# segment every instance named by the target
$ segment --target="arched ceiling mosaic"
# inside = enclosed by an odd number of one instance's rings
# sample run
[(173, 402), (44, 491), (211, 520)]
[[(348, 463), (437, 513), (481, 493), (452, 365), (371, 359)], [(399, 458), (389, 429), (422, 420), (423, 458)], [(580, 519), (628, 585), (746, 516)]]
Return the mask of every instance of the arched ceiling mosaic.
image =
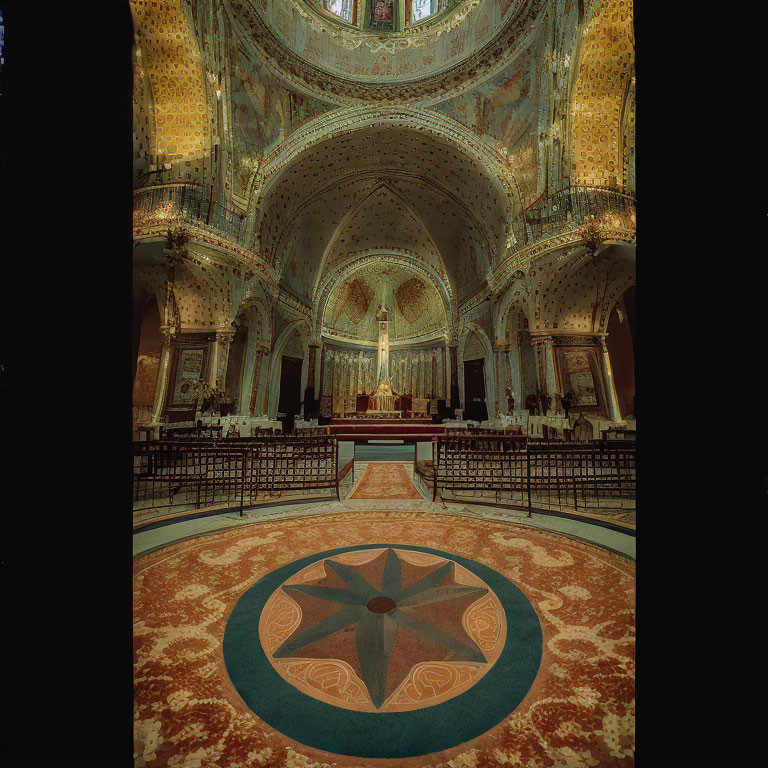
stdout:
[(584, 28), (578, 74), (571, 106), (572, 124), (571, 176), (573, 181), (583, 184), (621, 186), (625, 183), (622, 156), (622, 113), (630, 83), (634, 78), (634, 36), (631, 0), (601, 0), (595, 4)]
[(179, 2), (154, 2), (150, 0), (131, 0), (130, 5), (133, 16), (136, 39), (134, 70), (138, 79), (149, 79), (148, 89), (151, 93), (152, 113), (154, 118), (152, 151), (168, 161), (199, 159), (210, 154), (212, 145), (206, 97), (204, 76), (198, 44), (188, 25), (188, 20)]
[(324, 271), (367, 248), (390, 248), (415, 254), (447, 276), (458, 295), (471, 291), (486, 278), (489, 263), (500, 250), (506, 235), (507, 202), (503, 193), (476, 159), (427, 132), (387, 125), (373, 125), (321, 142), (305, 151), (287, 167), (265, 195), (262, 205), (259, 237), (263, 254), (279, 267), (283, 286), (309, 302)]
[(389, 311), (390, 339), (395, 342), (412, 340), (417, 341), (443, 333), (446, 326), (446, 313), (439, 294), (426, 275), (398, 264), (388, 264), (384, 256), (380, 262), (360, 268), (346, 278), (331, 292), (323, 313), (323, 331), (333, 337), (355, 341), (378, 342), (377, 312), (380, 305), (386, 306)]
[(304, 0), (223, 0), (232, 21), (247, 44), (290, 82), (308, 93), (333, 99), (340, 104), (375, 102), (395, 104), (438, 98), (486, 77), (528, 38), (532, 29), (543, 16), (546, 0), (460, 0), (448, 10), (423, 24), (407, 26), (400, 31), (370, 30), (364, 22), (358, 28), (315, 10)]

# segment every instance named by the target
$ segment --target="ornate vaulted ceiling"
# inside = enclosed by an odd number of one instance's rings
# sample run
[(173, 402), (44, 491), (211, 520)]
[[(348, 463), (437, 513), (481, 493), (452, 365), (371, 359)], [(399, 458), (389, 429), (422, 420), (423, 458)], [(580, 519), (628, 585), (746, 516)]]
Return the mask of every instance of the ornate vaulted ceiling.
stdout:
[(478, 161), (426, 132), (393, 126), (370, 126), (321, 143), (299, 156), (265, 194), (258, 230), (263, 253), (279, 268), (283, 285), (298, 296), (310, 302), (323, 274), (374, 248), (413, 255), (446, 277), (459, 297), (484, 281), (495, 254), (500, 251), (506, 231), (506, 196)]

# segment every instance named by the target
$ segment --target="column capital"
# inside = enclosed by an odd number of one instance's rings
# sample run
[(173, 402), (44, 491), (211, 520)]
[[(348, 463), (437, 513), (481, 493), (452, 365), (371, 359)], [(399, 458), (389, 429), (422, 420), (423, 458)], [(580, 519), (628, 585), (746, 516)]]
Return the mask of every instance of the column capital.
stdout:
[(230, 328), (225, 328), (216, 330), (216, 341), (223, 346), (229, 345), (233, 339), (235, 334), (235, 330)]
[(164, 344), (170, 344), (171, 341), (175, 339), (178, 333), (178, 327), (175, 325), (162, 325), (159, 330), (164, 340)]

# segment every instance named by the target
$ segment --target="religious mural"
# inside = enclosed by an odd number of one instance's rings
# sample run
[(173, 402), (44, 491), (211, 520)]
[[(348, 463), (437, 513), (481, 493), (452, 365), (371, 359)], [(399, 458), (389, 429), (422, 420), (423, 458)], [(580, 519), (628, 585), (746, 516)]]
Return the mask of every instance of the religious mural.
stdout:
[(339, 299), (333, 320), (335, 325), (343, 311), (353, 324), (357, 324), (361, 321), (370, 307), (373, 296), (373, 291), (364, 280), (354, 278), (346, 281), (339, 290)]
[(536, 63), (544, 38), (540, 34), (539, 39), (499, 73), (461, 95), (437, 105), (437, 109), (473, 129), (479, 134), (492, 138), (498, 151), (505, 155), (512, 164), (526, 203), (535, 198), (537, 181), (535, 172), (538, 137), (537, 117), (538, 101), (536, 78)]
[(389, 331), (392, 339), (401, 340), (433, 335), (445, 327), (445, 311), (437, 289), (408, 269), (399, 265), (377, 264), (368, 268), (361, 269), (332, 292), (324, 312), (323, 325), (334, 334), (352, 340), (378, 341), (378, 323), (376, 314), (379, 304), (389, 309)]
[(401, 284), (394, 292), (398, 307), (406, 320), (410, 323), (415, 323), (428, 308), (429, 302), (429, 288), (419, 277), (413, 277)]
[(328, 109), (328, 105), (308, 96), (290, 91), (260, 63), (234, 44), (229, 54), (232, 63), (231, 80), (231, 103), (233, 127), (234, 173), (235, 192), (243, 197), (246, 193), (248, 183), (261, 158), (277, 145), (293, 128)]
[(133, 405), (150, 407), (154, 404), (155, 391), (159, 366), (159, 357), (155, 355), (139, 355), (137, 361), (137, 366), (133, 392)]
[(570, 386), (574, 394), (573, 406), (597, 405), (596, 389), (590, 365), (589, 354), (586, 350), (569, 350), (564, 350), (564, 355)]
[(382, 31), (392, 31), (394, 27), (395, 12), (393, 6), (393, 0), (371, 0), (369, 7), (370, 13), (367, 28)]
[(196, 395), (193, 384), (202, 377), (205, 349), (181, 349), (179, 353), (174, 386), (171, 400), (172, 404), (182, 404), (194, 402)]

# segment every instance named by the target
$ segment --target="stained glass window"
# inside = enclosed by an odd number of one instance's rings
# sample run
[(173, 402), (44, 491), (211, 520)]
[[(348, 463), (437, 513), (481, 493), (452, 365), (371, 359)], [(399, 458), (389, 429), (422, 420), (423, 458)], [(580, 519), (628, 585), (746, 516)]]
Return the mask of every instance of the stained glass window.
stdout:
[(353, 23), (353, 4), (354, 0), (321, 0), (321, 7), (325, 10), (350, 23)]

